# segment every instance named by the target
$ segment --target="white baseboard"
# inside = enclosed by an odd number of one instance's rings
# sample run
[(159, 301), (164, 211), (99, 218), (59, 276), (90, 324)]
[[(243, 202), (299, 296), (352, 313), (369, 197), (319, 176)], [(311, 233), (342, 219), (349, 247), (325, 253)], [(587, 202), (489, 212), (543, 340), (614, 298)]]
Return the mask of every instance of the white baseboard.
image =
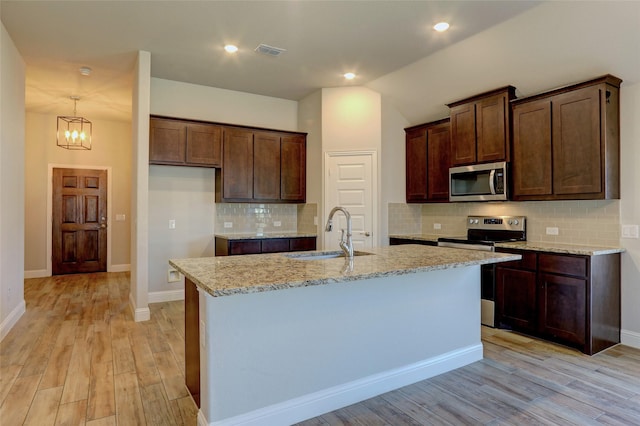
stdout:
[(482, 343), (454, 351), (416, 363), (370, 376), (341, 385), (326, 389), (236, 416), (209, 423), (201, 410), (198, 414), (198, 426), (265, 426), (290, 424), (302, 421), (364, 400), (413, 383), (430, 378), (477, 361), (483, 358)]
[(24, 277), (25, 279), (36, 278), (41, 278), (51, 276), (51, 274), (45, 269), (41, 269), (43, 270), (36, 270), (24, 271)]
[(111, 266), (108, 271), (109, 272), (126, 272), (130, 271), (130, 264), (119, 264), (115, 265), (111, 265)]
[(152, 292), (148, 293), (148, 303), (156, 303), (173, 301), (184, 300), (184, 289), (177, 290)]
[(142, 308), (137, 308), (132, 294), (130, 292), (129, 299), (129, 303), (132, 314), (135, 322), (139, 322), (146, 321), (150, 320), (150, 311), (148, 307)]
[(639, 349), (640, 349), (640, 333), (634, 332), (627, 330), (621, 330), (621, 343), (627, 346), (633, 347)]
[(0, 325), (0, 341), (2, 341), (21, 317), (26, 311), (26, 304), (24, 298), (12, 311), (2, 322)]

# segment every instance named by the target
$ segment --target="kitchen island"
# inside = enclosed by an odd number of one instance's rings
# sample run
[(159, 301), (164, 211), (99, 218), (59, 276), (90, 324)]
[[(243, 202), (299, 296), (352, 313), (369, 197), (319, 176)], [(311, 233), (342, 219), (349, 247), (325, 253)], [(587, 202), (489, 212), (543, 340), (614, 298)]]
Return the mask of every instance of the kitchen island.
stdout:
[(483, 358), (480, 336), (480, 265), (520, 259), (520, 255), (492, 253), (413, 245), (404, 245), (367, 250), (372, 254), (357, 256), (350, 262), (343, 258), (324, 258), (315, 252), (172, 260), (170, 264), (186, 276), (185, 291), (187, 382), (190, 368), (190, 341), (195, 337), (199, 360), (199, 390), (190, 389), (200, 403), (199, 424), (285, 425), (306, 419), (471, 363)]

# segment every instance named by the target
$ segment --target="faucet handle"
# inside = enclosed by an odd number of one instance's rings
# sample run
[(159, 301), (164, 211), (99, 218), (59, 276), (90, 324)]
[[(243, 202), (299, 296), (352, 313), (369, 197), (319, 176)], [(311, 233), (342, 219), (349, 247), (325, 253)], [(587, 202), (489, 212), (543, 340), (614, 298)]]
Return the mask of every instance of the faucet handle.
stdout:
[(341, 234), (340, 241), (344, 241), (345, 231), (345, 230), (343, 227), (341, 230)]

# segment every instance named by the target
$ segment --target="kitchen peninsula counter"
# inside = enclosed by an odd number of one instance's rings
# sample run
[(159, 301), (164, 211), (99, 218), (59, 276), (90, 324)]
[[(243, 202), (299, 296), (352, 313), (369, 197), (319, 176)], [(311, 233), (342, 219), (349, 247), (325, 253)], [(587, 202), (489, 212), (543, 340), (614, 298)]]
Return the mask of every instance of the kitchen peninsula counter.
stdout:
[(356, 256), (351, 263), (343, 258), (303, 260), (287, 256), (309, 256), (319, 252), (304, 252), (174, 260), (169, 262), (185, 276), (185, 350), (187, 386), (199, 407), (198, 424), (229, 425), (282, 425), (296, 423), (483, 359), (483, 350), (480, 332), (480, 265), (520, 259), (520, 254), (492, 253), (417, 245), (403, 245), (366, 250), (372, 255)]
[(300, 260), (295, 257), (312, 257), (323, 252), (283, 253), (229, 257), (216, 257), (172, 260), (168, 262), (200, 288), (212, 296), (216, 297), (286, 289), (393, 276), (501, 262), (521, 259), (518, 255), (413, 245), (383, 247), (366, 250), (370, 255), (355, 256), (351, 266), (344, 257), (318, 260)]
[(293, 232), (281, 232), (279, 233), (266, 233), (259, 235), (255, 233), (243, 233), (221, 234), (214, 234), (214, 237), (232, 241), (238, 240), (265, 239), (295, 238), (317, 238), (317, 233)]

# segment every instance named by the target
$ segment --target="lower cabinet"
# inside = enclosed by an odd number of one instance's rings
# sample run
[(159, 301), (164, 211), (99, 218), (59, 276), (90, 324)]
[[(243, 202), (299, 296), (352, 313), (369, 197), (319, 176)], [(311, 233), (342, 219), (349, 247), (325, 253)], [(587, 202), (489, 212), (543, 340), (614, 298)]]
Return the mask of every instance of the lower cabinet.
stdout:
[(316, 237), (269, 238), (259, 239), (248, 239), (232, 240), (216, 237), (215, 240), (215, 255), (219, 256), (240, 255), (283, 252), (316, 250)]
[(437, 246), (437, 242), (435, 241), (417, 240), (405, 238), (398, 238), (390, 237), (389, 241), (389, 245), (415, 244), (422, 245)]
[(499, 249), (496, 251), (523, 254), (523, 261), (500, 263), (496, 268), (496, 322), (498, 327), (512, 329), (578, 348), (585, 353), (591, 355), (620, 342), (620, 253), (593, 256), (569, 255), (553, 253)]

